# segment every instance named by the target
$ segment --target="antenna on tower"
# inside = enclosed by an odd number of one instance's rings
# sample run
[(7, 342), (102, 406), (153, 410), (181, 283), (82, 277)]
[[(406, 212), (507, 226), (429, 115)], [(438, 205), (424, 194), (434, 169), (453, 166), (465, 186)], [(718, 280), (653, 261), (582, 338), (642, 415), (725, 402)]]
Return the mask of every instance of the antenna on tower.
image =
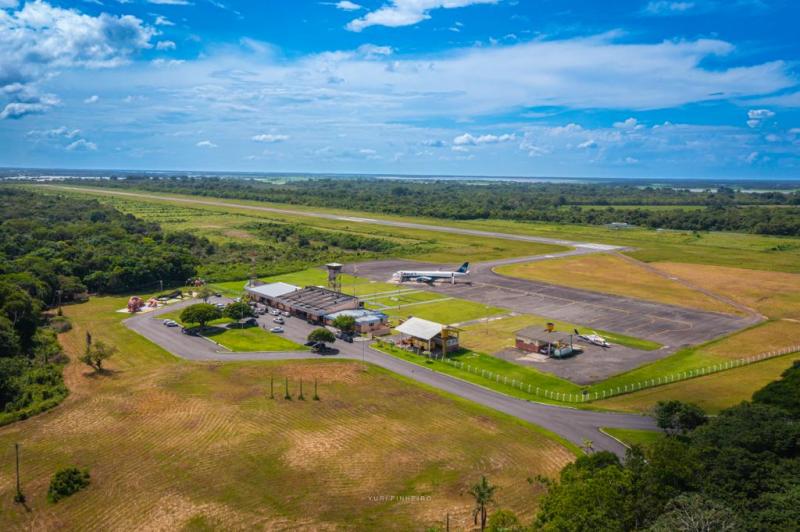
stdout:
[(337, 292), (341, 292), (341, 280), (340, 276), (343, 264), (338, 263), (327, 263), (326, 266), (328, 273), (328, 288), (333, 291)]

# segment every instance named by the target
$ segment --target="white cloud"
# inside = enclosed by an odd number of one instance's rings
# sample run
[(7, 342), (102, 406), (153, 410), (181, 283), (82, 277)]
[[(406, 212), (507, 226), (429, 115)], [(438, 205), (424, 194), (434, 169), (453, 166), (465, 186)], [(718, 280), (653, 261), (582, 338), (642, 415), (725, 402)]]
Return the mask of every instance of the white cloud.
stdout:
[(748, 116), (747, 125), (751, 128), (756, 128), (760, 126), (765, 120), (776, 115), (773, 111), (766, 109), (752, 109), (747, 112)]
[(753, 164), (758, 161), (760, 155), (758, 151), (754, 151), (745, 157), (745, 162), (749, 164)]
[(481, 135), (476, 137), (468, 133), (461, 134), (453, 139), (453, 144), (457, 146), (471, 146), (483, 144), (492, 144), (512, 141), (516, 138), (514, 134), (505, 134), (499, 135), (487, 134)]
[(653, 0), (646, 5), (643, 10), (644, 13), (650, 15), (672, 15), (685, 13), (696, 7), (695, 2), (681, 1), (659, 0)]
[(82, 101), (86, 104), (90, 104), (98, 102), (100, 98), (99, 97), (98, 95), (91, 95)]
[(341, 10), (348, 11), (356, 11), (362, 9), (362, 6), (358, 4), (348, 0), (343, 0), (334, 4), (336, 8)]
[(276, 143), (285, 141), (291, 138), (287, 135), (279, 134), (260, 134), (252, 137), (251, 140), (258, 142), (267, 143)]
[(96, 151), (98, 148), (96, 144), (85, 139), (79, 139), (66, 146), (66, 151)]
[(399, 27), (413, 25), (430, 18), (429, 11), (442, 8), (447, 9), (460, 8), (477, 4), (496, 4), (500, 0), (392, 0), (390, 4), (385, 5), (347, 24), (347, 30), (358, 32), (368, 27), (375, 26)]
[[(5, 106), (2, 116), (6, 118), (18, 118), (28, 114), (44, 112), (58, 100), (55, 96), (39, 94), (37, 84), (66, 68), (98, 68), (119, 66), (136, 51), (150, 46), (149, 41), (156, 31), (144, 25), (138, 18), (126, 15), (116, 16), (103, 13), (95, 17), (82, 14), (76, 10), (57, 7), (41, 1), (27, 3), (17, 11), (0, 11), (0, 86), (11, 101)], [(12, 92), (6, 89), (10, 86), (18, 88)]]
[(643, 125), (639, 124), (636, 118), (631, 117), (621, 122), (615, 122), (613, 125), (614, 128), (621, 129), (629, 130), (634, 129), (640, 129), (644, 127)]
[(578, 148), (583, 149), (590, 149), (597, 148), (598, 146), (597, 142), (593, 139), (590, 139), (578, 144)]
[(156, 44), (156, 49), (159, 50), (174, 50), (176, 49), (176, 45), (174, 41), (166, 40), (161, 40), (163, 41), (158, 41)]
[(202, 148), (216, 148), (219, 146), (218, 145), (208, 140), (204, 140), (196, 143), (196, 146)]
[(18, 0), (0, 0), (0, 9), (9, 9), (16, 8), (18, 4)]
[(32, 130), (28, 132), (26, 136), (32, 138), (61, 138), (72, 139), (77, 137), (81, 131), (80, 129), (71, 129), (64, 126), (48, 130)]
[(156, 15), (155, 19), (154, 24), (158, 26), (173, 26), (176, 25), (167, 18), (167, 17), (160, 15)]

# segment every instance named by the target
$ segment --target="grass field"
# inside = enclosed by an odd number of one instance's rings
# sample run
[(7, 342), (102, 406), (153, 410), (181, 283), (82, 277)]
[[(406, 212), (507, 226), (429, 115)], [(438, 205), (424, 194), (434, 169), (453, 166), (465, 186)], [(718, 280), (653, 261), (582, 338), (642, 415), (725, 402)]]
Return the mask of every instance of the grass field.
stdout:
[(704, 294), (671, 280), (618, 256), (605, 254), (580, 256), (544, 261), (506, 265), (495, 269), (498, 273), (514, 277), (574, 287), (593, 291), (613, 294), (715, 312), (734, 313), (736, 309)]
[(748, 270), (741, 268), (701, 265), (691, 265), (665, 262), (652, 264), (659, 269), (687, 280), (703, 288), (725, 296), (753, 309), (766, 316), (777, 319), (784, 318), (800, 319), (800, 275), (780, 272)]
[(643, 430), (611, 428), (602, 428), (602, 431), (618, 439), (628, 446), (638, 445), (645, 447), (653, 444), (666, 436), (662, 432)]
[[(508, 395), (528, 400), (535, 400), (543, 402), (555, 402), (535, 395), (536, 388), (540, 387), (557, 393), (574, 394), (580, 393), (581, 387), (563, 379), (526, 366), (517, 365), (492, 356), (467, 350), (463, 350), (448, 357), (452, 360), (465, 364), (465, 368), (425, 357), (388, 344), (374, 346), (381, 351), (418, 365), (480, 385)], [(514, 380), (531, 385), (533, 394), (505, 382), (505, 377), (510, 384)], [(490, 377), (483, 371), (502, 376), (499, 381)]]
[(504, 309), (461, 299), (454, 298), (440, 299), (405, 306), (382, 308), (369, 304), (365, 306), (379, 309), (391, 317), (392, 323), (396, 323), (400, 320), (413, 316), (444, 324), (453, 324), (505, 313)]
[(644, 413), (652, 411), (658, 401), (672, 399), (695, 403), (709, 413), (715, 414), (724, 409), (750, 399), (753, 393), (769, 383), (779, 378), (782, 372), (792, 365), (792, 361), (800, 359), (800, 353), (776, 358), (754, 364), (718, 373), (674, 383), (633, 393), (595, 402), (594, 406), (608, 409)]
[(211, 327), (203, 331), (202, 335), (213, 340), (228, 349), (235, 352), (277, 351), (286, 351), (305, 350), (308, 349), (278, 334), (265, 331), (258, 327), (234, 328)]
[[(356, 215), (352, 212), (323, 209), (311, 209), (298, 206), (276, 205), (244, 200), (230, 201), (192, 196), (171, 195), (159, 195), (158, 199), (124, 197), (114, 195), (113, 190), (86, 188), (76, 191), (58, 190), (59, 193), (93, 195), (121, 210), (160, 223), (168, 230), (187, 230), (206, 237), (215, 242), (223, 242), (231, 240), (252, 241), (254, 236), (241, 228), (248, 223), (268, 221), (297, 223), (321, 229), (329, 229), (388, 239), (401, 243), (420, 245), (418, 250), (402, 256), (419, 260), (446, 263), (452, 262), (454, 257), (465, 257), (475, 261), (558, 252), (567, 249), (561, 246), (466, 235), (448, 234), (418, 229), (381, 226), (358, 221), (324, 219), (285, 213), (266, 212), (233, 206), (217, 206), (176, 203), (176, 199), (186, 199), (252, 206), (276, 206), (294, 211), (321, 212)], [(372, 218), (381, 218), (366, 214)], [(154, 193), (142, 192), (149, 195)]]
[[(541, 492), (525, 480), (536, 473), (552, 477), (575, 456), (576, 448), (559, 443), (532, 426), (402, 380), (373, 366), (364, 371), (361, 364), (335, 361), (198, 364), (178, 360), (119, 323), (125, 317), (115, 312), (127, 298), (95, 298), (88, 304), (64, 307), (75, 328), (64, 336), (65, 349), (73, 356), (82, 351), (86, 331), (121, 348), (109, 362), (109, 375), (93, 376), (85, 367), (71, 363), (64, 374), (72, 393), (62, 405), (44, 414), (0, 429), (0, 528), (48, 530), (127, 529), (361, 529), (408, 530), (440, 525), (448, 512), (454, 529), (469, 528), (473, 503), (466, 489), (484, 473), (498, 486), (497, 503), (530, 520)], [(72, 466), (88, 467), (93, 481), (89, 488), (53, 506), (45, 501), (48, 481), (57, 468)], [(22, 484), (29, 510), (13, 504), (13, 442), (21, 443)], [(283, 400), (283, 378), (290, 378), (293, 400)], [(318, 381), (321, 401), (311, 401), (314, 378)], [(270, 376), (275, 378), (276, 400), (268, 399)], [(300, 378), (305, 382), (306, 401), (297, 399)], [(398, 496), (420, 497), (409, 502)]]
[[(535, 325), (540, 325), (543, 330), (546, 323), (553, 322), (557, 331), (567, 331), (572, 332), (575, 328), (582, 329), (582, 326), (534, 315), (527, 314), (500, 318), (466, 326), (461, 333), (461, 342), (464, 346), (476, 351), (487, 353), (495, 353), (513, 347), (515, 343), (515, 333), (524, 328)], [(601, 330), (595, 331), (607, 338), (611, 343), (644, 350), (654, 350), (662, 347), (659, 343)]]

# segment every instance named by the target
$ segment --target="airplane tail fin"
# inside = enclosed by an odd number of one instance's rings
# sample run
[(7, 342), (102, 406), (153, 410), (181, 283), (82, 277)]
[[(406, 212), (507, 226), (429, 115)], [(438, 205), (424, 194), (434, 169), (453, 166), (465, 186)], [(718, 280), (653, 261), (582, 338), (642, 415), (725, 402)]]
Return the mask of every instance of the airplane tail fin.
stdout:
[(459, 273), (467, 273), (469, 268), (469, 262), (465, 262), (457, 271)]

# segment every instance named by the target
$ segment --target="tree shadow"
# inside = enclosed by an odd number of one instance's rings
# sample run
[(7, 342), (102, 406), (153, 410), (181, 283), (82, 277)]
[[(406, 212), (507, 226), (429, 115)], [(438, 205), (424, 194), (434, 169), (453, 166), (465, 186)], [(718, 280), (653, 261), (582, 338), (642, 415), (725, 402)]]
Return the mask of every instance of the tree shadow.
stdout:
[(199, 328), (195, 329), (195, 332), (205, 337), (213, 337), (224, 333), (227, 329), (226, 327), (214, 326), (207, 326), (204, 328)]
[(100, 369), (102, 370), (94, 370), (81, 373), (83, 377), (91, 379), (110, 378), (115, 379), (124, 372), (124, 371), (105, 368)]

